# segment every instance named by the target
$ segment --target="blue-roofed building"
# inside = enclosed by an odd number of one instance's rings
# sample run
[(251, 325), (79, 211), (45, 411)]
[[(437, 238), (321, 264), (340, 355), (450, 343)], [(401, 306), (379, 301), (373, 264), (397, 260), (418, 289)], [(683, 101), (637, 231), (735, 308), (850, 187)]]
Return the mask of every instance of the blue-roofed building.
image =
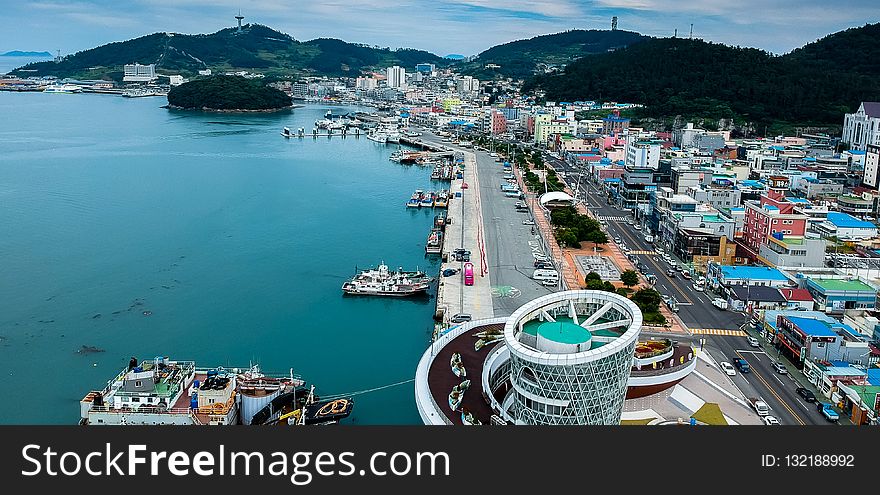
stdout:
[(728, 287), (735, 285), (765, 286), (778, 288), (789, 286), (789, 279), (779, 270), (774, 268), (754, 266), (741, 266), (721, 265), (713, 263), (708, 265), (708, 272), (707, 279), (710, 287)]
[(877, 226), (870, 222), (859, 219), (846, 213), (836, 212), (829, 212), (825, 221), (818, 223), (815, 227), (820, 234), (826, 237), (833, 236), (843, 240), (862, 240), (876, 237), (878, 234)]
[(869, 362), (870, 351), (869, 344), (861, 335), (849, 326), (835, 320), (817, 319), (804, 316), (796, 316), (790, 313), (786, 315), (778, 315), (774, 345), (794, 363), (801, 367), (804, 361), (842, 361), (846, 363), (865, 364)]

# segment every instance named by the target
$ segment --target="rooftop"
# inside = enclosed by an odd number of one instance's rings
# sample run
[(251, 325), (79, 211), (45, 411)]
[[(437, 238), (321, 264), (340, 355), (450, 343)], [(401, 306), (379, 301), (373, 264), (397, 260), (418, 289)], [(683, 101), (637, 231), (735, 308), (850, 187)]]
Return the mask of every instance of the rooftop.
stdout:
[(878, 228), (873, 223), (857, 219), (857, 218), (845, 213), (835, 212), (829, 212), (827, 216), (827, 220), (839, 228), (851, 228), (874, 229)]
[(853, 292), (857, 291), (868, 292), (876, 292), (874, 288), (859, 280), (854, 279), (850, 280), (842, 279), (820, 278), (811, 278), (807, 281), (824, 291), (840, 291)]
[(832, 330), (832, 325), (827, 322), (808, 318), (792, 316), (786, 317), (805, 334), (814, 337), (837, 337), (837, 333)]
[(766, 267), (748, 266), (721, 266), (721, 271), (724, 278), (729, 279), (767, 280), (776, 281), (784, 281), (788, 280), (779, 269)]

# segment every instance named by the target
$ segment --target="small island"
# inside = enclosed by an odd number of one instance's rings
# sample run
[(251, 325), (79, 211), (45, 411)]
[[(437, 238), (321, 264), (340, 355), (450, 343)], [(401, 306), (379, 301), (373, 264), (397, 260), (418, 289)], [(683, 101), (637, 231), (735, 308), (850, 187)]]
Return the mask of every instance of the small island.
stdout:
[(251, 80), (236, 76), (215, 76), (207, 78), (195, 80), (172, 88), (167, 96), (170, 108), (179, 109), (230, 112), (267, 112), (288, 109), (293, 107), (292, 98), (282, 91), (266, 85), (259, 81)]

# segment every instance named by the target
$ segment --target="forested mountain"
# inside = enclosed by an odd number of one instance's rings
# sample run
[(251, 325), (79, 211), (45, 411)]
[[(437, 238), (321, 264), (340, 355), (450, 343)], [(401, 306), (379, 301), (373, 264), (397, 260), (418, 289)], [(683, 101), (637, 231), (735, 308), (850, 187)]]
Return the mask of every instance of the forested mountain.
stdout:
[(734, 118), (759, 124), (779, 120), (804, 124), (840, 124), (843, 112), (851, 112), (863, 101), (880, 100), (880, 23), (835, 33), (780, 57), (760, 50), (679, 38), (648, 39), (611, 53), (586, 56), (567, 66), (562, 73), (535, 77), (527, 83), (525, 90), (544, 89), (548, 100), (593, 100), (641, 103), (647, 106), (641, 113), (647, 116), (697, 115), (712, 118)]
[(156, 64), (157, 69), (187, 75), (195, 74), (199, 70), (209, 68), (215, 71), (238, 70), (258, 70), (267, 74), (296, 72), (335, 76), (340, 75), (359, 76), (362, 70), (385, 67), (396, 64), (411, 66), (423, 62), (444, 66), (451, 62), (428, 52), (409, 49), (393, 50), (349, 43), (333, 39), (319, 39), (301, 42), (288, 35), (262, 25), (248, 23), (239, 34), (235, 28), (224, 29), (212, 34), (202, 35), (191, 35), (168, 33), (157, 33), (122, 42), (112, 43), (64, 57), (62, 61), (34, 63), (22, 68), (37, 72), (16, 72), (20, 75), (44, 75), (96, 79), (104, 78), (121, 80), (124, 65), (136, 62), (143, 64)]
[[(618, 30), (572, 30), (564, 32), (515, 41), (495, 46), (480, 53), (476, 59), (461, 65), (461, 72), (484, 79), (490, 79), (496, 76), (511, 77), (519, 79), (531, 77), (535, 71), (547, 66), (556, 66), (561, 67), (570, 62), (586, 55), (604, 53), (631, 45), (648, 38), (638, 33)], [(486, 68), (487, 63), (501, 66), (498, 68)]]

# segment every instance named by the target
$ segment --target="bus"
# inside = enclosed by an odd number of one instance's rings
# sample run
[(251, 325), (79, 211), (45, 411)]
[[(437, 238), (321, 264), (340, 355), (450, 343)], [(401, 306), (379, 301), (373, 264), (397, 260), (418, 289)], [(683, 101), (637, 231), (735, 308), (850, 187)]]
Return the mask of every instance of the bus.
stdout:
[(464, 264), (464, 282), (466, 286), (470, 286), (474, 285), (474, 279), (473, 264), (469, 262)]
[(559, 274), (557, 270), (551, 269), (536, 269), (533, 273), (532, 278), (537, 281), (544, 285), (557, 285), (559, 281)]

